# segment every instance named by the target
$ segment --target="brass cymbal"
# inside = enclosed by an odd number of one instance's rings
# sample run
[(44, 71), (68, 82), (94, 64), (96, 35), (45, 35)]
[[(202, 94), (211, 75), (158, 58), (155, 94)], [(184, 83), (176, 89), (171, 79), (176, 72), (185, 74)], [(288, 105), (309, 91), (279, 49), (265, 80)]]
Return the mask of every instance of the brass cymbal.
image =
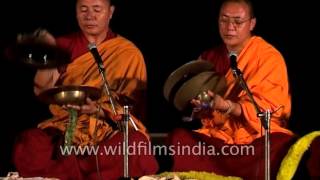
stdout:
[(170, 74), (165, 83), (163, 90), (164, 96), (168, 102), (173, 104), (179, 111), (183, 111), (187, 108), (190, 103), (190, 101), (204, 91), (210, 90), (220, 95), (224, 95), (226, 88), (226, 81), (223, 75), (219, 74), (213, 70), (213, 64), (207, 61), (199, 60), (195, 60), (187, 63), (179, 67)]
[(92, 99), (92, 100), (96, 100), (100, 98), (101, 94), (101, 90), (95, 87), (87, 86), (74, 86), (70, 85), (72, 86), (59, 86), (46, 90), (43, 92), (38, 96), (40, 100), (46, 103), (51, 104), (65, 105), (69, 104), (78, 105), (82, 105), (86, 103), (86, 98), (88, 97)]
[(8, 53), (9, 59), (37, 68), (51, 68), (60, 66), (66, 64), (70, 62), (71, 57), (70, 53), (65, 50), (54, 45), (47, 44), (43, 42), (35, 40), (27, 40), (29, 41), (20, 42), (13, 45), (12, 47), (8, 48)]

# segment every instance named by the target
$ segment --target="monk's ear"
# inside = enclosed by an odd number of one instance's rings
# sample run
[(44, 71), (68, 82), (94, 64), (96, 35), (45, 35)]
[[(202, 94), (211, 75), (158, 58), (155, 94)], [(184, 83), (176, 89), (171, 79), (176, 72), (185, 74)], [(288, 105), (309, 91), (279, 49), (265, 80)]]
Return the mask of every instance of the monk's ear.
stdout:
[(255, 28), (256, 22), (256, 18), (252, 18), (250, 21), (250, 31), (251, 31)]
[(113, 5), (111, 5), (110, 10), (109, 19), (111, 19), (113, 15), (115, 8), (115, 6)]

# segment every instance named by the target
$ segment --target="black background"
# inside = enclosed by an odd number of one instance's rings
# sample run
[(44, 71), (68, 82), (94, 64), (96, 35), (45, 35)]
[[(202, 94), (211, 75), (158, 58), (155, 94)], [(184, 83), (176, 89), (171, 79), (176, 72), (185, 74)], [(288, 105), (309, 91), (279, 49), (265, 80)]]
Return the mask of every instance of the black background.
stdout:
[[(180, 114), (169, 104), (165, 100), (162, 94), (163, 84), (170, 73), (183, 64), (198, 57), (202, 51), (220, 41), (217, 33), (216, 16), (218, 3), (213, 0), (185, 1), (179, 0), (116, 0), (116, 11), (112, 20), (111, 26), (113, 30), (134, 42), (141, 50), (144, 55), (147, 66), (148, 76), (148, 121), (147, 126), (150, 132), (168, 132), (174, 128), (181, 125)], [(315, 130), (319, 130), (318, 121), (319, 104), (318, 86), (319, 70), (317, 61), (319, 61), (319, 21), (317, 14), (316, 2), (284, 0), (259, 0), (254, 3), (257, 17), (257, 25), (254, 33), (263, 37), (283, 53), (287, 64), (292, 94), (293, 107), (289, 126), (295, 133), (302, 135)], [(0, 176), (4, 175), (9, 171), (15, 170), (10, 161), (12, 147), (15, 137), (20, 131), (30, 127), (35, 127), (38, 122), (48, 117), (47, 105), (38, 101), (33, 94), (32, 86), (35, 69), (6, 59), (1, 52), (0, 67), (1, 99), (0, 158)], [(63, 0), (53, 0), (39, 1), (35, 0), (21, 1), (16, 0), (8, 2), (2, 2), (0, 14), (1, 20), (0, 47), (2, 51), (15, 40), (17, 33), (31, 32), (40, 27), (48, 29), (53, 35), (60, 35), (77, 30), (74, 7), (74, 0), (69, 1)]]

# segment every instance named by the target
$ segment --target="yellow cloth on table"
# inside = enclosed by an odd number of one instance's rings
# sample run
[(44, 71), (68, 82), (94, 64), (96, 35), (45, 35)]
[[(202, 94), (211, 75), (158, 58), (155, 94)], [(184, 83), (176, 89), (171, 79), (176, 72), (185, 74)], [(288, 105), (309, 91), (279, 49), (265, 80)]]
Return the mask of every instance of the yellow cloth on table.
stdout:
[(144, 176), (139, 179), (140, 180), (168, 180), (166, 179), (175, 180), (217, 180), (239, 180), (243, 179), (239, 177), (227, 176), (217, 175), (213, 173), (196, 171), (191, 171), (187, 172), (164, 172), (158, 175), (152, 176)]

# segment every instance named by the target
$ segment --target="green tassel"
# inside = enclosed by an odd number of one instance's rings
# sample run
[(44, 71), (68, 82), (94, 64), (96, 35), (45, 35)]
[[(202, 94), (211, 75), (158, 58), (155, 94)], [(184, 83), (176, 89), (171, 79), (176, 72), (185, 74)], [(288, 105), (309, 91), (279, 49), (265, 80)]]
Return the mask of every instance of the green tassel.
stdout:
[(69, 113), (69, 122), (67, 126), (66, 132), (65, 133), (65, 137), (64, 146), (70, 146), (72, 145), (73, 135), (74, 137), (74, 132), (76, 127), (77, 117), (78, 117), (77, 110), (70, 108), (68, 109)]

